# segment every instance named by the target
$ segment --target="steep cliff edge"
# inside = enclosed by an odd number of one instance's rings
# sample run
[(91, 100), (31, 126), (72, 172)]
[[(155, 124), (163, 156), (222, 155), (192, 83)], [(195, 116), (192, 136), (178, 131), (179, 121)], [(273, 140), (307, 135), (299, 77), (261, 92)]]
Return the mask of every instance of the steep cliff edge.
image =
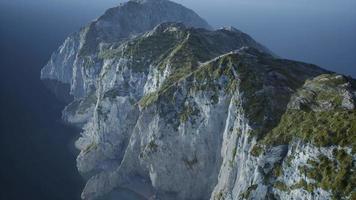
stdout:
[(355, 197), (355, 185), (356, 89), (355, 80), (322, 69), (316, 66), (299, 62), (276, 58), (264, 47), (245, 34), (233, 28), (228, 28), (212, 31), (207, 23), (191, 11), (181, 6), (165, 0), (132, 1), (109, 10), (106, 14), (66, 40), (42, 71), (41, 78), (54, 80), (71, 85), (71, 93), (75, 99), (63, 112), (63, 119), (84, 129), (75, 145), (81, 151), (77, 159), (77, 168), (88, 181), (82, 193), (82, 199), (115, 199), (128, 195), (135, 199), (232, 199), (351, 199)]
[[(196, 27), (200, 28), (211, 29), (211, 27), (193, 11), (173, 2), (165, 0), (148, 0), (142, 1), (136, 0), (132, 0), (116, 7), (107, 10), (105, 14), (81, 29), (79, 32), (75, 33), (68, 37), (60, 48), (52, 55), (51, 59), (46, 66), (41, 70), (41, 79), (55, 80), (66, 84), (70, 84), (70, 94), (77, 98), (85, 96), (95, 85), (93, 81), (101, 70), (102, 63), (98, 56), (98, 52), (103, 48), (109, 48), (110, 46), (117, 45), (127, 40), (152, 29), (159, 24), (165, 22), (181, 22), (190, 27)], [(85, 66), (91, 66), (91, 69), (86, 69)]]

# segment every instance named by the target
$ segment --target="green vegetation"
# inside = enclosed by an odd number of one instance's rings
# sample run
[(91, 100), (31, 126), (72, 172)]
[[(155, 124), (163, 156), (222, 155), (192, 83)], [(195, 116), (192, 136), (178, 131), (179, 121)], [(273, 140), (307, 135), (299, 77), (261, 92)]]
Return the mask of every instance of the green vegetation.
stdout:
[[(308, 183), (304, 180), (300, 180), (299, 182), (295, 184), (290, 187), (291, 190), (296, 189), (302, 188), (309, 192), (313, 192), (317, 188), (321, 188), (327, 191), (331, 191), (333, 199), (343, 199), (349, 196), (355, 195), (354, 189), (356, 186), (356, 176), (354, 172), (355, 168), (355, 164), (351, 155), (350, 155), (343, 150), (334, 149), (333, 155), (337, 160), (331, 160), (325, 156), (319, 156), (317, 160), (308, 160), (308, 165), (299, 167), (299, 170), (302, 175), (310, 179), (315, 180), (315, 183)], [(285, 188), (280, 186), (279, 186), (277, 187)]]
[[(276, 126), (285, 110), (290, 97), (291, 93), (283, 90), (277, 89), (282, 83), (286, 87), (294, 88), (298, 84), (302, 85), (301, 81), (293, 77), (287, 82), (283, 82), (283, 79), (270, 78), (268, 74), (271, 73), (277, 74), (282, 77), (285, 77), (288, 72), (285, 72), (285, 66), (281, 66), (280, 61), (256, 52), (255, 54), (258, 58), (258, 62), (252, 62), (244, 56), (238, 60), (239, 65), (236, 72), (240, 80), (238, 86), (243, 96), (242, 105), (246, 114), (246, 116), (249, 120), (249, 124), (254, 130), (250, 133), (258, 139), (263, 138), (272, 128)], [(269, 87), (278, 90), (278, 95), (275, 95), (275, 91), (268, 89)], [(268, 60), (273, 63), (263, 63), (262, 60)], [(278, 101), (278, 104), (274, 103)]]
[(314, 144), (318, 146), (329, 146), (333, 145), (350, 146), (355, 150), (356, 140), (356, 111), (354, 110), (349, 111), (345, 110), (325, 111), (318, 112), (295, 110), (288, 110), (283, 116), (278, 126), (271, 131), (264, 139), (263, 143), (274, 145), (283, 144), (287, 144), (291, 141), (293, 137), (297, 137)]
[[(339, 88), (340, 84), (345, 86), (346, 80), (343, 76), (338, 76), (329, 74), (325, 74), (307, 82), (305, 88), (298, 91), (298, 95), (308, 100), (307, 104), (303, 105), (301, 110), (293, 109), (288, 109), (282, 116), (277, 126), (272, 129), (262, 138), (261, 143), (270, 146), (274, 146), (282, 144), (289, 144), (293, 138), (298, 138), (307, 143), (311, 143), (319, 147), (329, 147), (334, 145), (342, 147), (351, 147), (354, 155), (356, 142), (356, 110), (346, 110), (341, 108), (342, 100), (342, 89)], [(300, 173), (309, 178), (315, 180), (315, 183), (307, 183), (304, 179), (289, 187), (277, 182), (275, 187), (285, 191), (302, 188), (309, 192), (312, 192), (319, 187), (327, 191), (332, 191), (333, 199), (342, 199), (354, 195), (353, 188), (355, 188), (355, 182), (356, 178), (353, 172), (355, 168), (353, 158), (342, 150), (335, 150), (334, 153), (336, 160), (331, 160), (324, 156), (320, 156), (318, 160), (309, 160), (307, 166), (299, 166)], [(321, 109), (321, 111), (313, 111), (310, 106), (318, 106), (323, 104), (323, 102), (327, 102), (332, 105), (332, 109)], [(273, 174), (277, 177), (281, 175), (282, 171), (275, 167)]]
[(234, 160), (229, 160), (228, 163), (230, 168), (232, 168), (234, 163)]
[(336, 87), (344, 84), (348, 81), (344, 76), (335, 74), (323, 74), (308, 82), (313, 82), (318, 84), (330, 87)]
[(248, 188), (245, 192), (241, 194), (241, 199), (248, 199), (250, 196), (251, 192), (252, 192), (257, 189), (258, 185), (257, 184), (253, 184), (255, 185), (252, 185), (249, 187)]
[(177, 69), (168, 77), (167, 78), (163, 83), (160, 89), (161, 93), (163, 93), (171, 87), (180, 80), (190, 74), (192, 70), (188, 67), (183, 67), (178, 69)]
[(87, 146), (83, 151), (84, 154), (86, 154), (90, 152), (92, 150), (96, 149), (97, 148), (97, 144), (94, 142), (93, 142)]
[(85, 28), (84, 33), (84, 41), (83, 45), (79, 52), (79, 57), (82, 57), (90, 55), (96, 52), (99, 41), (98, 40), (98, 34), (95, 25), (95, 23), (91, 23), (88, 27)]
[(161, 65), (159, 64), (164, 62), (162, 61), (169, 56), (176, 46), (180, 44), (185, 38), (187, 33), (185, 30), (181, 30), (173, 33), (171, 32), (156, 32), (148, 36), (142, 36), (135, 39), (116, 48), (106, 49), (102, 50), (99, 54), (99, 58), (104, 59), (112, 59), (118, 57), (122, 57), (127, 58), (131, 61), (127, 65), (135, 72), (143, 72), (147, 71), (150, 64)]
[(305, 180), (301, 180), (297, 183), (296, 183), (289, 188), (292, 190), (299, 189), (303, 189), (309, 192), (310, 193), (312, 193), (314, 191), (315, 187), (315, 185), (313, 184), (308, 184)]
[(234, 161), (235, 163), (235, 159), (237, 152), (237, 147), (234, 147), (232, 150), (232, 159), (228, 161), (230, 167), (233, 167)]
[(200, 86), (198, 89), (205, 90), (209, 89), (213, 91), (223, 88), (218, 88), (220, 85), (216, 82), (223, 77), (226, 79), (225, 86), (225, 92), (230, 93), (234, 92), (237, 86), (237, 80), (233, 71), (237, 70), (238, 59), (236, 55), (226, 55), (219, 59), (207, 64), (194, 72), (194, 77), (198, 82)]
[(221, 191), (215, 195), (214, 200), (224, 200), (225, 199), (224, 196), (223, 192)]
[(190, 118), (191, 116), (195, 116), (199, 115), (199, 110), (190, 105), (186, 106), (184, 106), (183, 110), (180, 114), (180, 122), (183, 123), (187, 122)]
[(158, 148), (158, 146), (155, 142), (155, 141), (152, 140), (152, 142), (151, 140), (147, 146), (147, 148), (148, 148), (150, 152), (156, 152)]
[(263, 152), (264, 151), (262, 147), (258, 145), (256, 145), (252, 148), (251, 153), (251, 155), (256, 157), (260, 156)]
[(217, 104), (219, 101), (219, 95), (216, 93), (214, 93), (211, 97), (212, 104)]
[(177, 45), (180, 40), (177, 40), (173, 34), (167, 33), (161, 33), (159, 34), (154, 34), (146, 38), (139, 38), (133, 42), (129, 43), (127, 47), (124, 51), (124, 56), (132, 59), (134, 61), (129, 64), (133, 71), (138, 72), (147, 71), (149, 64), (148, 62), (153, 60), (154, 61), (159, 59), (162, 55), (166, 55), (175, 45)]
[(152, 104), (153, 103), (158, 99), (158, 93), (156, 92), (152, 92), (154, 93), (150, 93), (142, 97), (140, 101), (139, 100), (139, 105), (143, 108), (145, 108)]
[[(236, 89), (232, 85), (236, 84), (236, 79), (234, 76), (232, 70), (237, 67), (234, 65), (236, 57), (232, 56), (226, 56), (212, 63), (207, 64), (199, 68), (192, 72), (192, 70), (189, 65), (189, 67), (183, 67), (176, 70), (167, 78), (161, 87), (158, 92), (148, 94), (140, 100), (140, 105), (145, 108), (158, 99), (158, 96), (163, 95), (168, 96), (166, 93), (170, 90), (183, 78), (188, 81), (189, 87), (194, 90), (206, 90), (213, 91), (211, 98), (213, 104), (218, 103), (218, 92), (221, 88), (218, 82), (221, 77), (224, 76), (227, 78), (227, 84), (230, 89)], [(226, 90), (226, 92), (232, 93), (233, 91)], [(184, 116), (183, 119), (184, 122)]]
[(211, 53), (212, 49), (205, 53), (201, 54), (198, 52), (207, 51), (207, 48), (202, 44), (206, 42), (200, 41), (194, 34), (190, 34), (183, 43), (177, 46), (167, 58), (159, 65), (164, 69), (168, 62), (173, 71), (171, 75), (166, 79), (161, 88), (160, 91), (164, 92), (177, 82), (183, 78), (188, 78), (195, 79), (197, 82), (191, 87), (198, 90), (211, 90), (215, 92), (211, 97), (213, 105), (218, 102), (218, 98), (217, 91), (219, 91), (217, 81), (222, 75), (226, 75), (229, 79), (229, 83), (226, 90), (235, 90), (237, 82), (232, 72), (233, 62), (229, 56), (219, 59), (219, 62), (214, 62), (198, 68), (199, 62), (203, 62), (213, 58), (223, 52)]
[(122, 54), (123, 50), (120, 48), (116, 48), (114, 49), (103, 49), (99, 52), (98, 57), (100, 59), (106, 60), (107, 59), (112, 59)]
[(235, 159), (237, 152), (237, 147), (234, 147), (232, 151), (232, 155), (233, 159)]
[[(201, 30), (189, 29), (183, 42), (180, 43), (162, 63), (168, 62), (171, 64), (173, 69), (183, 68), (181, 67), (187, 68), (196, 69), (200, 62), (205, 62), (218, 56), (229, 51), (226, 49), (234, 50), (238, 45), (236, 41), (230, 40), (225, 37), (221, 37), (217, 34), (212, 35), (202, 31)], [(226, 43), (226, 45), (222, 47), (221, 43)], [(165, 65), (161, 65), (163, 70)]]
[(294, 158), (294, 157), (293, 153), (292, 155), (287, 156), (284, 160), (288, 167), (290, 167)]
[(283, 170), (281, 164), (276, 164), (273, 169), (273, 173), (274, 177), (278, 177), (283, 175)]
[(170, 51), (168, 55), (163, 58), (162, 59), (158, 64), (161, 71), (164, 71), (167, 65), (170, 65), (173, 70), (174, 71), (180, 68), (193, 69), (197, 67), (198, 67), (198, 61), (199, 61), (191, 46), (188, 44), (189, 34), (188, 34), (187, 38), (181, 43), (176, 46), (172, 49)]
[(306, 81), (305, 86), (297, 92), (298, 96), (303, 98), (307, 100), (302, 106), (302, 110), (311, 110), (311, 107), (315, 107), (317, 106), (322, 108), (325, 104), (334, 109), (342, 109), (342, 104), (345, 86), (345, 83), (347, 86), (348, 81), (346, 78), (340, 75), (330, 74), (323, 74), (311, 80)]
[(336, 161), (331, 160), (324, 156), (320, 156), (317, 160), (309, 160), (308, 163), (311, 167), (309, 167), (303, 172), (307, 177), (316, 181), (316, 186), (321, 188), (327, 191), (331, 190), (333, 194), (333, 199), (340, 199), (347, 196), (351, 194), (356, 186), (356, 176), (354, 172), (355, 168), (355, 164), (351, 156), (343, 150), (339, 150), (335, 149), (333, 153), (336, 158)]
[(276, 181), (274, 184), (274, 187), (279, 190), (282, 191), (286, 192), (290, 190), (288, 186), (284, 183), (280, 181)]

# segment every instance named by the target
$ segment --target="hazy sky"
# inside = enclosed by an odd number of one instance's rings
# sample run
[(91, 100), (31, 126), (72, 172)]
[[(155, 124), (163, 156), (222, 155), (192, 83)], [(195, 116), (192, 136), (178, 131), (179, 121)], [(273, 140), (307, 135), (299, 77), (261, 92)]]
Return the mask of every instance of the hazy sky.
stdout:
[[(193, 9), (215, 27), (228, 26), (233, 26), (247, 33), (282, 57), (314, 63), (329, 69), (342, 73), (351, 74), (356, 78), (356, 0), (175, 0), (175, 1)], [(48, 15), (60, 18), (67, 17), (71, 21), (66, 25), (77, 29), (78, 24), (89, 21), (104, 12), (108, 8), (124, 1), (111, 0), (0, 0), (0, 6), (7, 7), (16, 8), (17, 12), (26, 12), (44, 17)]]
[[(56, 199), (77, 200), (83, 187), (80, 176), (76, 169), (75, 156), (70, 148), (66, 149), (66, 145), (73, 147), (72, 138), (78, 133), (61, 124), (61, 114), (62, 107), (54, 96), (46, 90), (40, 79), (40, 70), (48, 60), (51, 55), (71, 32), (77, 31), (80, 27), (99, 16), (108, 8), (118, 4), (118, 0), (0, 0), (0, 88), (1, 94), (0, 103), (3, 107), (0, 113), (0, 157), (4, 165), (0, 165), (0, 178), (5, 184), (1, 185), (0, 199), (24, 199), (28, 200), (49, 199)], [(356, 0), (176, 0), (196, 11), (212, 25), (218, 27), (231, 25), (247, 33), (282, 57), (314, 63), (328, 69), (347, 74), (351, 74), (356, 78)]]
[(351, 74), (356, 78), (356, 0), (269, 0), (265, 1), (261, 0), (225, 0), (213, 1), (209, 4), (202, 2), (208, 2), (205, 0), (180, 0), (183, 4), (188, 5), (193, 8), (210, 22), (213, 26), (232, 25), (249, 34), (275, 52), (283, 57), (300, 60), (317, 64), (329, 69), (344, 73)]

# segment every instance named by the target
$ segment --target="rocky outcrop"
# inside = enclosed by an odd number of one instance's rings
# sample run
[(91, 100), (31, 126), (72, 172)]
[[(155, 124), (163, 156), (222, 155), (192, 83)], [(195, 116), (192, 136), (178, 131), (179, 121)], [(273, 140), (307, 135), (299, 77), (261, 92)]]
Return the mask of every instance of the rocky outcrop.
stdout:
[(148, 0), (144, 1), (131, 1), (110, 10), (103, 16), (66, 40), (42, 71), (42, 78), (70, 84), (74, 100), (63, 112), (63, 119), (84, 129), (75, 145), (80, 151), (77, 160), (78, 169), (88, 181), (82, 193), (82, 199), (213, 199), (350, 199), (354, 197), (354, 172), (356, 124), (356, 85), (353, 79), (324, 70), (314, 65), (277, 58), (267, 49), (242, 32), (232, 28), (225, 28), (214, 31), (192, 11), (165, 0)]
[(98, 57), (98, 52), (103, 48), (110, 48), (110, 46), (117, 45), (129, 39), (152, 29), (159, 24), (165, 22), (180, 22), (189, 27), (196, 27), (200, 28), (211, 29), (211, 27), (193, 11), (173, 2), (164, 0), (154, 0), (136, 1), (133, 0), (108, 10), (105, 14), (83, 28), (78, 32), (73, 34), (66, 39), (64, 43), (52, 56), (49, 62), (41, 71), (41, 79), (55, 80), (72, 85), (70, 94), (77, 98), (80, 98), (90, 93), (95, 85), (95, 81), (100, 71), (103, 64)]

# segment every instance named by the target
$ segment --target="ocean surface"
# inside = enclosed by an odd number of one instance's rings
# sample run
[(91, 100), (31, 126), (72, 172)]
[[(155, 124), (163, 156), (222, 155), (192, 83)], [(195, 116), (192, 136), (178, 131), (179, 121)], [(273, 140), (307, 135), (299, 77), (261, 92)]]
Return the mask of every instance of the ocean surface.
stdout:
[[(39, 78), (41, 69), (47, 62), (52, 52), (56, 50), (68, 35), (104, 12), (108, 8), (119, 2), (113, 0), (0, 0), (0, 157), (0, 200), (79, 200), (84, 183), (76, 168), (75, 158), (77, 153), (73, 146), (73, 142), (78, 136), (79, 131), (62, 123), (61, 118), (61, 112), (65, 104), (57, 99), (44, 85)], [(196, 10), (214, 26), (232, 25), (254, 37), (277, 54), (283, 57), (311, 62), (335, 71), (356, 77), (356, 16), (351, 9), (336, 8), (336, 12), (330, 7), (319, 9), (315, 8), (286, 6), (287, 10), (273, 6), (265, 7), (251, 4), (246, 1), (236, 1), (237, 3), (224, 5), (228, 0), (214, 2), (210, 4), (199, 1), (181, 0), (180, 2)], [(343, 1), (340, 5), (348, 6), (354, 4), (347, 4)]]
[(57, 49), (67, 36), (78, 29), (104, 11), (104, 7), (99, 8), (89, 7), (80, 8), (49, 1), (45, 6), (35, 1), (6, 1), (0, 0), (0, 130), (0, 200), (79, 200), (81, 191), (84, 186), (84, 182), (76, 169), (76, 157), (77, 153), (73, 146), (74, 140), (78, 137), (79, 131), (62, 123), (61, 118), (61, 112), (65, 105), (59, 101), (55, 97), (44, 85), (40, 80), (40, 70), (48, 60), (52, 52)]

